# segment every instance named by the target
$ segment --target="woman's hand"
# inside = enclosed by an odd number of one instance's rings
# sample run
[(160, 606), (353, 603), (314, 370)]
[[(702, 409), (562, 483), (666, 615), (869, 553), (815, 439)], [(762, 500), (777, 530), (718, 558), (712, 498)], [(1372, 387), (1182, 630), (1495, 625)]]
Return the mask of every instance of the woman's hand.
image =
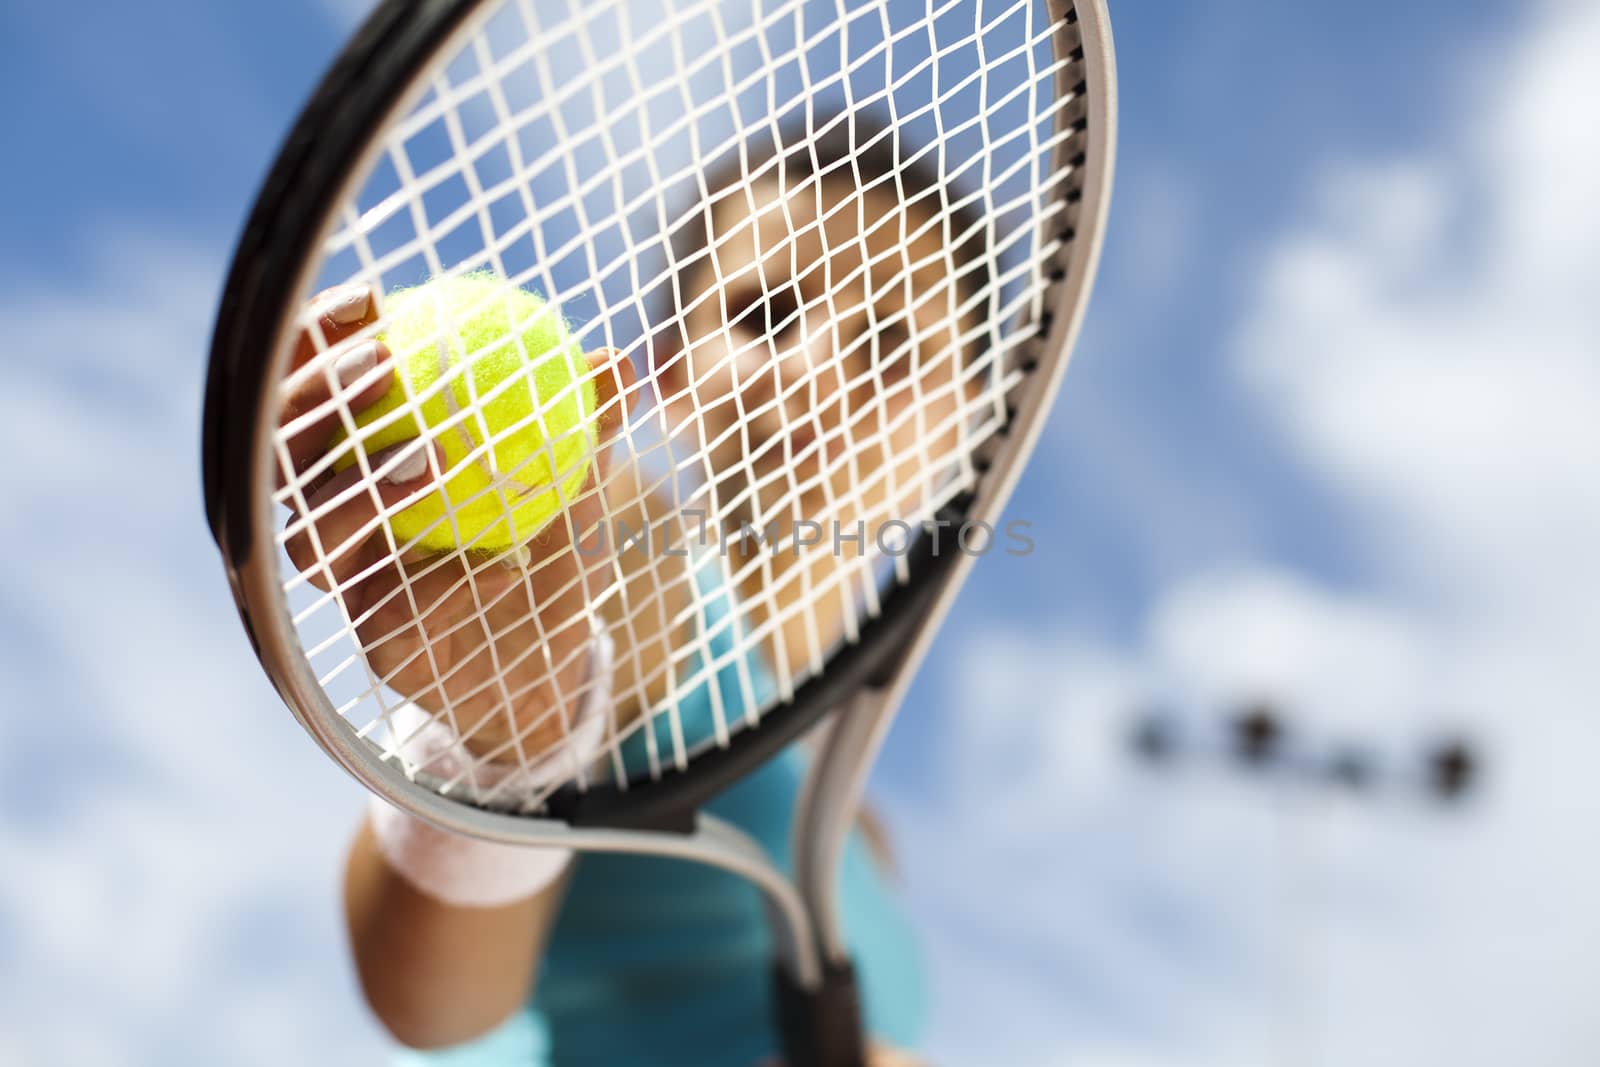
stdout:
[[(634, 378), (630, 362), (612, 349), (588, 356), (596, 377), (602, 446), (579, 497), (519, 554), (407, 552), (395, 559), (379, 514), (434, 489), (445, 456), (430, 440), (405, 442), (369, 456), (372, 479), (364, 478), (359, 465), (320, 476), (293, 498), (287, 554), (313, 585), (338, 592), (372, 670), (391, 688), (431, 713), (442, 713), (476, 755), (506, 762), (532, 761), (562, 738), (585, 676), (590, 628), (584, 601), (601, 593), (612, 573), (609, 543), (592, 533), (606, 515), (599, 491), (611, 468), (605, 446), (621, 431)], [(307, 314), (324, 341), (319, 351), (309, 326), (299, 335), (279, 410), (288, 467), (279, 480), (297, 482), (326, 452), (341, 424), (330, 399), (330, 376), (354, 414), (383, 396), (393, 379), (392, 355), (378, 340), (356, 340), (377, 315), (370, 290), (342, 286), (314, 297)], [(573, 551), (573, 534), (583, 538), (584, 553)]]

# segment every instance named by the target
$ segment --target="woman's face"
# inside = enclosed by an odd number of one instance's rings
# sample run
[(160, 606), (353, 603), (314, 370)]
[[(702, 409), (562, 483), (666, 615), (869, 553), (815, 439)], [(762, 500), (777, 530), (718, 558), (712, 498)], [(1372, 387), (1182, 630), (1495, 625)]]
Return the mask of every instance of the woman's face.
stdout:
[(681, 295), (686, 347), (666, 375), (670, 412), (678, 427), (693, 431), (715, 470), (718, 512), (730, 521), (788, 530), (799, 519), (874, 526), (889, 519), (914, 517), (953, 470), (976, 384), (962, 381), (958, 336), (974, 328), (975, 312), (958, 324), (955, 311), (960, 300), (943, 234), (921, 207), (901, 205), (890, 183), (862, 192), (850, 178), (828, 179), (782, 196), (775, 178), (726, 194), (711, 210), (709, 252), (687, 273), (690, 283)]

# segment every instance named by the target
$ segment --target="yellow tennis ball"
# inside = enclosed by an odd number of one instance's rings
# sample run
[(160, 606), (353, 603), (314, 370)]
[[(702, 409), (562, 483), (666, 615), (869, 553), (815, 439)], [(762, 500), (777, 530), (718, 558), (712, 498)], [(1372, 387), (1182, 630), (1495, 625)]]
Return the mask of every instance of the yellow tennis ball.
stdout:
[[(389, 294), (382, 307), (388, 328), (380, 335), (395, 360), (395, 379), (383, 397), (356, 416), (361, 446), (368, 454), (423, 435), (437, 443), (445, 459), (443, 486), (389, 517), (397, 541), (439, 551), (462, 547), (499, 552), (525, 542), (547, 525), (583, 486), (597, 442), (597, 396), (586, 359), (555, 308), (489, 271), (436, 280)], [(353, 449), (336, 459), (336, 470), (356, 462)]]

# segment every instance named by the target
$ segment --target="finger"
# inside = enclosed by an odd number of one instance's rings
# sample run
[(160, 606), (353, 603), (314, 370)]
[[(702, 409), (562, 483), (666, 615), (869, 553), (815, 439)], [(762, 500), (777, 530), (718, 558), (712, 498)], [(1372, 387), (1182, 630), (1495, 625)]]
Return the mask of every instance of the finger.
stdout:
[[(287, 468), (278, 470), (280, 489), (291, 474), (299, 474), (325, 451), (341, 425), (340, 410), (360, 413), (384, 395), (392, 383), (394, 373), (390, 350), (380, 342), (369, 339), (323, 353), (286, 381), (278, 415), (287, 454)], [(329, 403), (337, 391), (343, 403)]]
[(321, 590), (343, 587), (349, 579), (389, 550), (387, 541), (381, 538), (382, 518), (429, 488), (443, 460), (436, 445), (411, 440), (381, 451), (367, 459), (373, 476), (367, 477), (358, 464), (336, 474), (306, 500), (306, 511), (291, 516), (285, 549), (292, 562)]
[(305, 306), (291, 359), (291, 370), (301, 368), (319, 354), (354, 336), (364, 327), (376, 320), (377, 305), (372, 288), (362, 282), (332, 287), (317, 294)]
[[(324, 450), (333, 433), (332, 412), (318, 412), (330, 395), (329, 373), (346, 390), (372, 368), (362, 369), (369, 360), (374, 367), (384, 362), (385, 353), (359, 349), (358, 333), (376, 319), (377, 305), (372, 287), (356, 282), (323, 290), (304, 305), (291, 356), (290, 369), (283, 386), (278, 425), (287, 432), (292, 470), (297, 473), (313, 457)], [(366, 394), (366, 382), (359, 382), (364, 395), (350, 398), (350, 406), (357, 411), (371, 403), (382, 390)], [(310, 412), (319, 413), (302, 425), (293, 422)], [(278, 478), (280, 488), (291, 472), (280, 468)], [(385, 390), (389, 376), (383, 376)]]

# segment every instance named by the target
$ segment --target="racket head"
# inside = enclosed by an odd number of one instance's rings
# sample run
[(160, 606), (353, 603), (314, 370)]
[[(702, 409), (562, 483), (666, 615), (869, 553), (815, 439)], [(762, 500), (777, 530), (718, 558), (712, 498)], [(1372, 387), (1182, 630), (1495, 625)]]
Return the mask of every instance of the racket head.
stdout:
[[(638, 364), (656, 440), (633, 428), (621, 448), (631, 463), (665, 456), (675, 501), (706, 501), (723, 527), (737, 515), (725, 482), (760, 482), (748, 445), (731, 462), (710, 443), (703, 403), (692, 434), (675, 418), (662, 367), (675, 357), (687, 365), (709, 335), (690, 336), (684, 233), (723, 237), (730, 246), (766, 213), (749, 191), (777, 173), (775, 203), (790, 237), (754, 256), (763, 293), (765, 253), (786, 252), (792, 261), (801, 236), (826, 229), (827, 188), (842, 183), (859, 232), (870, 230), (868, 193), (892, 189), (898, 204), (913, 162), (931, 160), (917, 182), (938, 207), (900, 223), (901, 234), (932, 226), (948, 248), (980, 237), (983, 252), (945, 264), (951, 324), (922, 332), (954, 338), (926, 346), (913, 328), (901, 356), (944, 368), (938, 378), (955, 413), (940, 424), (931, 461), (927, 432), (910, 434), (903, 452), (919, 451), (907, 491), (863, 491), (861, 472), (820, 459), (809, 497), (793, 485), (794, 451), (783, 453), (790, 495), (764, 499), (758, 487), (739, 505), (757, 518), (814, 514), (820, 498), (835, 524), (888, 515), (915, 524), (993, 523), (1041, 427), (1080, 323), (1101, 244), (1114, 153), (1115, 74), (1102, 4), (952, 2), (929, 7), (875, 4), (840, 18), (817, 3), (774, 4), (760, 10), (717, 4), (383, 3), (350, 41), (288, 136), (242, 235), (219, 311), (205, 401), (204, 469), (207, 513), (258, 656), (290, 708), (329, 754), (376, 792), (433, 820), (480, 836), (511, 840), (550, 834), (548, 817), (575, 825), (680, 829), (704, 801), (801, 735), (863, 685), (882, 684), (973, 559), (916, 536), (840, 570), (854, 605), (830, 641), (796, 656), (770, 691), (688, 747), (676, 732), (639, 766), (620, 762), (622, 737), (610, 738), (611, 767), (517, 797), (515, 817), (408, 759), (379, 730), (397, 699), (380, 675), (352, 702), (317, 651), (356, 672), (362, 637), (335, 588), (319, 602), (284, 555), (286, 503), (306, 506), (300, 472), (285, 469), (279, 412), (309, 298), (321, 285), (358, 280), (382, 297), (397, 286), (485, 267), (554, 301), (586, 343), (618, 347)], [(633, 98), (607, 81), (619, 69), (633, 88), (666, 84), (690, 104), (685, 113), (723, 109), (718, 151), (682, 158), (713, 139), (703, 121), (652, 113), (659, 93)], [(851, 344), (837, 339), (842, 287), (796, 300), (802, 317), (820, 308), (818, 333), (835, 336), (835, 358), (813, 376), (851, 379), (840, 370)], [(717, 271), (719, 243), (702, 235), (723, 346), (745, 310), (726, 306), (735, 271)], [(842, 421), (846, 459), (873, 447), (890, 471), (909, 461)], [(845, 167), (829, 169), (816, 147), (843, 125)], [(890, 174), (853, 158), (890, 140)], [(887, 285), (915, 288), (917, 266), (901, 255)], [(722, 194), (748, 203), (724, 231), (716, 207)], [(865, 240), (856, 261), (871, 290), (874, 249)], [(595, 268), (615, 265), (619, 247), (635, 266), (621, 275)], [(784, 357), (778, 338), (743, 345)], [(792, 219), (808, 202), (818, 209), (811, 228)], [(723, 586), (741, 584), (727, 561), (717, 564)], [(819, 106), (826, 89), (843, 89), (843, 105)], [(398, 238), (382, 228), (409, 216), (412, 229)], [(656, 217), (641, 224), (629, 209), (646, 202)], [(640, 278), (637, 264), (655, 257), (661, 267)], [(663, 345), (661, 317), (679, 339)]]

